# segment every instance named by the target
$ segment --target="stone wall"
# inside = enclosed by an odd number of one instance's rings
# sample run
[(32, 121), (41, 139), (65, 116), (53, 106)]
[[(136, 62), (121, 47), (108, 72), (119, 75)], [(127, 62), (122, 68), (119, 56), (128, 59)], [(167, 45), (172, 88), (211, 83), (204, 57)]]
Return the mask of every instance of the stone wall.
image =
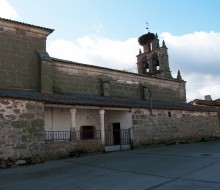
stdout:
[(44, 120), (43, 116), (44, 108), (42, 103), (31, 101), (18, 100), (10, 99), (5, 99), (1, 98), (0, 101), (0, 167), (8, 167), (14, 164), (19, 163), (25, 164), (26, 162), (33, 163), (37, 162), (41, 162), (44, 156), (45, 145), (44, 136)]
[(93, 140), (89, 140), (73, 141), (50, 141), (46, 142), (45, 147), (45, 159), (48, 160), (53, 160), (66, 158), (70, 157), (74, 157), (86, 155), (91, 154), (104, 152), (104, 145), (102, 144), (100, 139), (91, 139)]
[(39, 89), (40, 69), (39, 59), (36, 51), (39, 50), (46, 51), (46, 38), (41, 35), (37, 35), (36, 33), (28, 31), (27, 27), (17, 26), (17, 28), (11, 25), (13, 27), (8, 27), (4, 26), (0, 26), (0, 50), (1, 54), (0, 59), (0, 70), (1, 74), (0, 81), (0, 87), (11, 88), (34, 89)]
[(197, 112), (189, 111), (167, 110), (153, 110), (152, 114), (149, 110), (144, 109), (134, 109), (132, 118), (133, 138), (133, 143), (134, 147), (137, 147), (145, 145), (160, 143), (172, 143), (181, 142), (198, 141), (203, 139), (216, 138), (220, 137), (220, 129), (217, 112)]
[(184, 102), (186, 101), (185, 92), (185, 81), (170, 80), (166, 80), (154, 77), (144, 76), (133, 73), (130, 73), (108, 69), (74, 63), (58, 62), (57, 61), (53, 63), (53, 88), (54, 92), (63, 93), (80, 93), (97, 95), (101, 95), (113, 97), (144, 99), (144, 87), (147, 87), (152, 93), (153, 100), (173, 101), (178, 102), (176, 101)]

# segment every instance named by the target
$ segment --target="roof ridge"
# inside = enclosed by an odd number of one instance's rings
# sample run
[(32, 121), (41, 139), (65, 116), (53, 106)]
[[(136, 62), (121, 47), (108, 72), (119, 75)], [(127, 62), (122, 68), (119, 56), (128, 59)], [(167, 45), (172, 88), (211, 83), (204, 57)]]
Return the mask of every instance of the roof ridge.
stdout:
[(1, 20), (15, 23), (24, 25), (38, 28), (50, 31), (51, 32), (55, 31), (54, 30), (54, 29), (49, 28), (35, 25), (22, 22), (10, 19), (8, 19), (0, 17), (0, 22)]

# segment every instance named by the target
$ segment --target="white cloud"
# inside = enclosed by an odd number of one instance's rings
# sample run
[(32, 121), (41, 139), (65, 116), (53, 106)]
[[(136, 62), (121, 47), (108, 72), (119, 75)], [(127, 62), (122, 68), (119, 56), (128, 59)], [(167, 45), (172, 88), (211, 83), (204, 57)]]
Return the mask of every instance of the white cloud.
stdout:
[(196, 99), (204, 99), (204, 96), (207, 95), (211, 95), (212, 99), (216, 99), (220, 97), (220, 76), (215, 76), (208, 74), (205, 75), (200, 73), (188, 73), (190, 74), (186, 74), (184, 78), (187, 82), (186, 84), (187, 94), (187, 100), (190, 101)]
[(97, 23), (91, 26), (91, 28), (94, 32), (98, 33), (102, 33), (104, 30), (104, 28), (100, 22)]
[[(219, 54), (220, 50), (220, 33), (212, 32), (193, 32), (195, 33), (178, 36), (174, 36), (168, 33), (162, 33), (160, 38), (164, 39), (168, 48), (170, 67), (174, 77), (176, 77), (177, 70), (180, 69), (183, 79), (187, 81), (186, 85), (187, 93), (187, 100), (190, 101), (197, 98), (202, 98), (206, 95), (210, 94), (214, 100), (215, 99), (220, 98), (220, 78), (219, 74), (220, 68), (220, 58)], [(101, 66), (116, 69), (132, 71), (136, 70), (136, 55), (138, 54), (139, 46), (136, 38), (132, 38), (125, 41), (113, 40), (107, 38), (95, 36), (85, 36), (78, 39), (74, 42), (63, 40), (57, 40), (50, 43), (47, 50), (51, 56), (88, 64)]]
[(220, 50), (220, 33), (214, 32), (193, 32), (195, 33), (178, 36), (174, 36), (169, 33), (162, 33), (161, 38), (165, 40), (166, 44), (169, 49), (170, 59), (171, 64), (173, 64), (174, 68), (181, 67), (179, 68), (183, 69), (188, 72), (194, 72), (213, 73), (218, 74), (216, 68), (220, 69), (220, 58), (219, 54)]
[(213, 99), (220, 98), (220, 78), (219, 74), (220, 68), (220, 54), (219, 56), (220, 48), (220, 32), (193, 32), (195, 33), (179, 36), (175, 36), (169, 33), (162, 33), (160, 37), (165, 40), (169, 52), (170, 64), (171, 69), (175, 74), (179, 68), (180, 69), (183, 77), (183, 79), (187, 81), (186, 85), (187, 93), (187, 100), (190, 101), (197, 98), (202, 99), (204, 98), (204, 95), (211, 95)]
[(136, 56), (135, 56), (138, 52), (138, 48), (137, 39), (135, 38), (128, 39), (127, 41), (123, 41), (113, 40), (101, 37), (93, 36), (85, 36), (78, 39), (75, 43), (70, 41), (62, 40), (57, 40), (50, 43), (47, 49), (51, 56), (58, 57), (64, 59), (70, 60), (87, 64), (96, 65), (110, 68), (123, 70), (125, 69), (127, 70), (132, 67), (136, 62)]
[(13, 19), (14, 20), (18, 18), (18, 15), (16, 11), (12, 5), (10, 5), (10, 3), (6, 0), (0, 0), (0, 17), (1, 17), (9, 19)]

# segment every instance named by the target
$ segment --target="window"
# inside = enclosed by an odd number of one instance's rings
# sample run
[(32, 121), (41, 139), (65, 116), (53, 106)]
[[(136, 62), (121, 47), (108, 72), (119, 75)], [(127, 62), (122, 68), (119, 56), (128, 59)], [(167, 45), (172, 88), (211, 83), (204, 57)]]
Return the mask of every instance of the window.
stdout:
[(158, 57), (156, 60), (156, 70), (159, 70), (160, 66)]
[(152, 43), (150, 43), (150, 52), (153, 48)]
[(171, 112), (168, 112), (168, 117), (171, 117)]
[(145, 63), (145, 68), (147, 74), (149, 71), (149, 65), (148, 58)]

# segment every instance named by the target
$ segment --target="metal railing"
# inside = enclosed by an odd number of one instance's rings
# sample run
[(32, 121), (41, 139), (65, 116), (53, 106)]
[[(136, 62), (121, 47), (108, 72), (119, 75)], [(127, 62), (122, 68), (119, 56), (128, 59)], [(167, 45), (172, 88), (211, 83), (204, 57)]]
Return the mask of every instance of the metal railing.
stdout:
[(101, 131), (99, 130), (79, 130), (81, 131), (76, 131), (76, 138), (77, 140), (81, 140), (96, 139), (101, 139)]
[(69, 131), (45, 131), (45, 140), (48, 141), (69, 141), (71, 137), (71, 132)]
[(118, 130), (106, 130), (105, 133), (105, 142), (106, 146), (121, 145), (126, 145), (131, 143), (131, 134), (130, 129), (122, 129)]
[(121, 129), (121, 144), (124, 145), (132, 143), (131, 142), (131, 129)]

